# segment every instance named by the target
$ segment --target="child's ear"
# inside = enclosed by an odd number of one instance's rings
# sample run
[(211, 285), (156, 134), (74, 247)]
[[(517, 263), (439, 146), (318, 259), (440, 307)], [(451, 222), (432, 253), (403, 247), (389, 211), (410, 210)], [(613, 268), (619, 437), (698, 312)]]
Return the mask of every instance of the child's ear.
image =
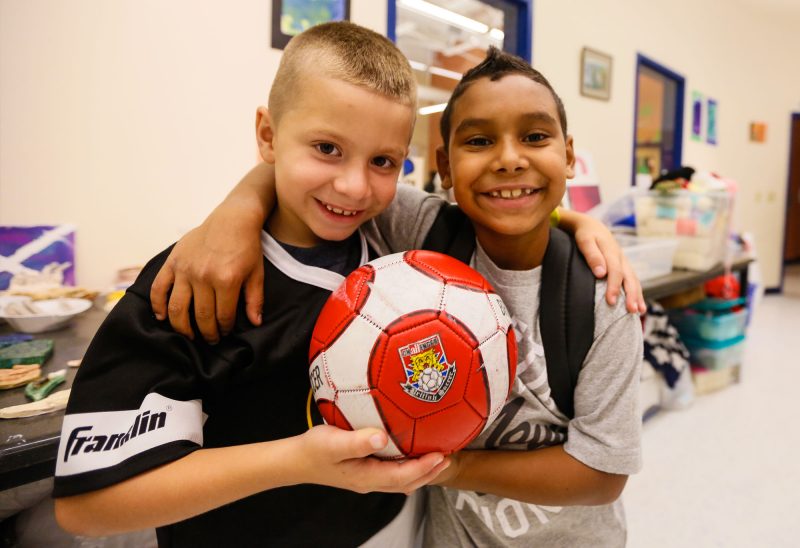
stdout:
[(566, 158), (567, 162), (566, 169), (566, 178), (571, 179), (575, 177), (575, 167), (576, 159), (574, 151), (573, 138), (571, 135), (567, 135), (566, 140)]
[(449, 189), (453, 187), (451, 178), (449, 157), (443, 146), (441, 146), (436, 149), (437, 168), (441, 179), (441, 185), (443, 189)]
[(262, 158), (266, 163), (275, 164), (275, 156), (273, 144), (274, 136), (274, 126), (271, 113), (266, 107), (261, 106), (257, 108), (256, 121), (256, 127), (257, 141), (260, 154)]

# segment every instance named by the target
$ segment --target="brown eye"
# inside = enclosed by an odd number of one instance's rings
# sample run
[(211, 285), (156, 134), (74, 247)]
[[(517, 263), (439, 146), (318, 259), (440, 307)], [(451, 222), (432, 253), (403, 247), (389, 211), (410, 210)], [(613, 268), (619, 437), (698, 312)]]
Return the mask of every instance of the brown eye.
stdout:
[(315, 148), (321, 153), (325, 155), (333, 155), (337, 156), (340, 155), (339, 151), (335, 145), (331, 143), (324, 142), (322, 143), (315, 144)]
[(538, 142), (544, 140), (548, 137), (545, 133), (533, 133), (526, 136), (524, 140), (527, 142)]
[(372, 161), (373, 165), (380, 168), (387, 168), (394, 167), (394, 163), (390, 158), (383, 156), (377, 156)]
[(470, 146), (481, 147), (490, 146), (491, 142), (488, 138), (482, 137), (472, 137), (466, 141), (466, 144)]

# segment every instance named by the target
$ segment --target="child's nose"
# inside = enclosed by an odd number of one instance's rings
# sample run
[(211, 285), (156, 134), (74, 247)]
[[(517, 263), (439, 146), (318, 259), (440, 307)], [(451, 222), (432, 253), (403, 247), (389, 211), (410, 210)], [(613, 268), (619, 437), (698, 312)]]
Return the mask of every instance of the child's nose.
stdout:
[(501, 141), (494, 167), (494, 170), (501, 173), (514, 173), (523, 171), (529, 168), (529, 162), (521, 147), (521, 145), (514, 140), (509, 139)]
[(370, 191), (368, 175), (367, 170), (359, 167), (353, 167), (343, 171), (334, 181), (334, 189), (339, 193), (355, 200), (360, 200), (368, 196)]

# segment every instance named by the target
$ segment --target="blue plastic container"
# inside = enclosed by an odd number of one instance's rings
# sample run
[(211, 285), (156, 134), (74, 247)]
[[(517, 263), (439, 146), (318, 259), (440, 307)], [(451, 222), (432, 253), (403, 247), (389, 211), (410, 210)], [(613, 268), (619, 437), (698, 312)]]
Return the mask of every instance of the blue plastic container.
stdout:
[(730, 339), (718, 341), (711, 341), (681, 336), (682, 340), (689, 350), (692, 357), (692, 363), (713, 370), (720, 369), (736, 365), (740, 365), (744, 348), (744, 343), (745, 339), (744, 334)]
[(727, 341), (744, 335), (745, 328), (747, 321), (747, 310), (743, 308), (732, 312), (733, 308), (743, 306), (746, 302), (745, 298), (737, 299), (706, 299), (694, 305), (690, 308), (671, 313), (671, 320), (676, 326), (682, 338), (698, 339), (702, 341)]

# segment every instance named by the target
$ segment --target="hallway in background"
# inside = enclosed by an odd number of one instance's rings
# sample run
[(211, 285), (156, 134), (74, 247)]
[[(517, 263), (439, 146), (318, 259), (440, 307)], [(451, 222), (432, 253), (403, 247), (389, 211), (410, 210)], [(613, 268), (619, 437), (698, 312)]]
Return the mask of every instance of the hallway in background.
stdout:
[(797, 518), (797, 509), (800, 505), (800, 467), (797, 462), (800, 451), (800, 408), (796, 402), (800, 379), (800, 264), (787, 270), (784, 295), (766, 295), (755, 312), (748, 333), (740, 383), (718, 392), (697, 397), (688, 409), (681, 411), (662, 411), (643, 424), (644, 469), (640, 474), (631, 477), (624, 494), (629, 527), (629, 548), (796, 547), (800, 538), (800, 522)]

